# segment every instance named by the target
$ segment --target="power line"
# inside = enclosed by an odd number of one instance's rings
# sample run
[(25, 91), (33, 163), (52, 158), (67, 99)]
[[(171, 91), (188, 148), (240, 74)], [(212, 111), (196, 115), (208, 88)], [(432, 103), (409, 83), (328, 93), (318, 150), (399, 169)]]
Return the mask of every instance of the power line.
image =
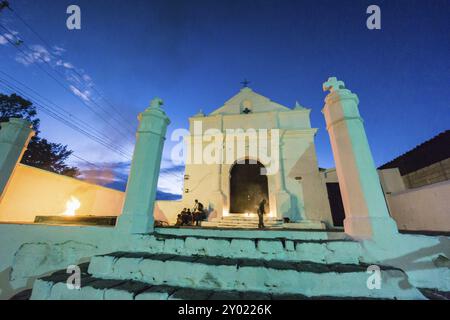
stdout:
[(99, 137), (94, 134), (90, 133), (75, 123), (73, 123), (64, 118), (64, 115), (62, 115), (52, 108), (41, 103), (36, 103), (35, 99), (30, 99), (30, 97), (20, 89), (11, 84), (3, 79), (0, 78), (0, 83), (5, 87), (13, 92), (17, 92), (27, 99), (34, 102), (33, 103), (37, 106), (41, 108), (43, 112), (44, 112), (50, 116), (89, 138), (90, 139), (102, 145), (108, 149), (122, 156), (128, 160), (130, 160), (130, 156), (123, 151), (118, 147), (110, 143), (106, 142)]
[[(114, 152), (128, 160), (130, 160), (129, 156), (120, 150), (115, 150), (112, 146), (101, 141), (101, 140), (90, 134), (84, 130), (66, 121), (50, 110), (42, 106), (40, 106), (43, 112), (47, 114), (51, 117), (61, 122), (71, 128), (84, 135), (91, 140), (92, 140), (102, 145), (111, 151)], [(38, 104), (35, 105), (39, 106)]]
[[(35, 35), (39, 40), (43, 42), (45, 46), (47, 46), (48, 49), (52, 48), (52, 46), (28, 23), (27, 23), (25, 19), (23, 19), (17, 11), (13, 9), (8, 4), (7, 8)], [(125, 122), (128, 125), (126, 118), (122, 115), (120, 111), (112, 105), (106, 97), (102, 94), (92, 85), (92, 89), (120, 116)], [(83, 74), (82, 76), (76, 69), (69, 69), (78, 75), (79, 77), (83, 78)], [(130, 126), (131, 130), (135, 129)], [(49, 50), (47, 51), (50, 52)]]
[[(94, 135), (91, 134), (83, 129), (72, 123), (66, 120), (59, 115), (53, 111), (49, 109), (44, 106), (34, 102), (35, 105), (40, 107), (44, 113), (48, 114), (51, 117), (61, 122), (67, 126), (80, 133), (84, 135), (88, 138), (102, 145), (111, 151), (114, 152), (130, 161), (129, 155), (126, 154), (126, 153), (110, 144), (106, 143)], [(17, 89), (12, 89), (7, 85), (4, 84), (2, 80), (0, 82), (4, 87), (8, 88), (14, 92)], [(31, 99), (19, 91), (19, 93), (27, 99), (31, 100)]]
[[(48, 44), (48, 42), (30, 25), (14, 10), (9, 6), (8, 9), (10, 9), (17, 17), (23, 23), (43, 42), (46, 47), (47, 45), (47, 51), (51, 56), (51, 50), (52, 46)], [(124, 124), (129, 125), (128, 122), (125, 117), (123, 117), (117, 109), (113, 107), (113, 109), (118, 113), (114, 115), (116, 115), (120, 116), (124, 122)], [(58, 71), (53, 69), (51, 65), (49, 65), (47, 61), (43, 60), (43, 62), (50, 66), (52, 70), (53, 70), (59, 74), (61, 78), (65, 80), (66, 81), (65, 77)], [(101, 98), (102, 96), (100, 93), (94, 86), (90, 87), (84, 85), (85, 88), (91, 89), (92, 88)], [(77, 74), (79, 77), (83, 78), (83, 74), (82, 76), (78, 71), (73, 68), (74, 69), (68, 69), (70, 70)], [(106, 112), (105, 109), (97, 104), (95, 101), (91, 100), (91, 101)], [(14, 36), (7, 28), (3, 26), (8, 32)], [(29, 50), (33, 51), (29, 46), (25, 44), (28, 48)], [(134, 129), (130, 126), (132, 135)], [(75, 89), (79, 90), (80, 92), (82, 91), (77, 88)], [(39, 55), (38, 58), (42, 58)], [(105, 97), (103, 99), (106, 101)]]
[(72, 153), (70, 156), (71, 156), (90, 165), (98, 168), (103, 170), (104, 169), (106, 168), (100, 167), (100, 166), (89, 161), (83, 158)]
[(13, 9), (12, 9), (10, 5), (5, 6), (24, 24), (38, 37), (41, 41), (49, 47), (51, 47), (29, 24)]
[[(33, 99), (45, 107), (45, 109), (51, 109), (52, 112), (57, 114), (65, 120), (68, 120), (63, 117), (69, 116), (74, 121), (77, 126), (85, 127), (89, 128), (83, 130), (92, 130), (97, 137), (97, 138), (106, 140), (107, 141), (109, 140), (109, 137), (90, 126), (86, 122), (67, 112), (66, 110), (55, 103), (44, 97), (31, 88), (22, 83), (18, 80), (14, 78), (6, 73), (0, 70), (0, 73), (6, 75), (14, 81), (18, 83), (34, 93), (43, 99), (48, 101), (49, 103), (54, 105), (57, 109), (54, 108), (45, 103), (40, 102), (35, 98)], [(13, 88), (13, 91), (19, 91), (19, 93), (25, 92), (7, 80), (0, 77), (0, 81), (1, 80), (8, 85)], [(112, 146), (116, 149), (117, 145), (107, 142), (107, 143)], [(30, 93), (22, 93), (25, 95), (30, 96)], [(62, 110), (60, 111), (56, 109)], [(65, 112), (66, 114), (62, 113)]]
[[(61, 110), (62, 112), (66, 113), (66, 117), (67, 116), (84, 126), (91, 130), (97, 135), (101, 136), (103, 138), (101, 139), (109, 140), (112, 138), (108, 136), (99, 131), (84, 121), (80, 119), (52, 101), (43, 96), (39, 93), (33, 89), (22, 82), (16, 79), (12, 76), (7, 73), (0, 70), (0, 74), (1, 74), (7, 77), (20, 85), (30, 91), (37, 96), (46, 101), (50, 104)], [(8, 81), (6, 80), (4, 79), (4, 81)]]
[[(38, 63), (37, 66), (44, 72), (60, 85), (63, 89), (67, 91), (78, 99), (91, 111), (95, 114), (108, 125), (116, 131), (117, 131), (118, 127), (113, 125), (94, 109), (90, 106), (80, 97), (62, 83)], [(20, 47), (21, 44), (24, 44), (30, 51), (34, 52), (34, 50), (32, 49), (20, 39), (16, 36), (7, 28), (0, 23), (0, 27), (7, 31), (10, 34), (18, 40), (14, 44), (9, 37), (4, 37), (12, 46), (18, 50), (24, 55), (25, 59), (27, 58), (27, 53), (23, 51)], [(37, 58), (50, 67), (50, 69), (56, 72), (59, 76), (63, 78), (64, 81), (67, 81), (61, 73), (53, 68), (45, 59), (40, 56), (42, 55), (37, 55)], [(110, 114), (97, 103), (93, 99), (89, 100), (105, 112), (109, 118)], [(74, 87), (78, 92), (82, 93), (82, 90), (72, 84), (69, 83), (69, 85)], [(119, 129), (125, 129), (122, 127), (122, 123), (120, 123)]]
[[(135, 129), (128, 121), (118, 109), (112, 104), (109, 101), (100, 91), (96, 89), (96, 88), (92, 83), (92, 86), (90, 87), (86, 87), (92, 89), (96, 92), (98, 96), (106, 102), (106, 104), (110, 106), (112, 110), (113, 110), (116, 112), (115, 114), (122, 118), (123, 122), (124, 120), (123, 124), (127, 125), (133, 134), (135, 130)], [(75, 68), (71, 69), (68, 69), (72, 71), (80, 77), (83, 78), (84, 76), (78, 72)]]
[(42, 109), (45, 113), (62, 122), (68, 126), (84, 134), (105, 146), (109, 148), (111, 151), (118, 152), (122, 155), (129, 157), (121, 148), (113, 144), (103, 140), (103, 139), (95, 134), (90, 133), (84, 128), (82, 128), (83, 123), (79, 124), (75, 123), (78, 121), (71, 122), (65, 118), (63, 114), (51, 107), (45, 104), (38, 102), (34, 99), (30, 98), (27, 94), (20, 89), (4, 79), (0, 78), (0, 82), (10, 90), (13, 92), (17, 92), (27, 99), (31, 101), (35, 100), (34, 104)]
[(179, 176), (176, 174), (168, 170), (171, 170), (169, 169), (160, 169), (160, 174), (167, 174), (177, 179), (179, 179), (183, 180), (183, 175)]

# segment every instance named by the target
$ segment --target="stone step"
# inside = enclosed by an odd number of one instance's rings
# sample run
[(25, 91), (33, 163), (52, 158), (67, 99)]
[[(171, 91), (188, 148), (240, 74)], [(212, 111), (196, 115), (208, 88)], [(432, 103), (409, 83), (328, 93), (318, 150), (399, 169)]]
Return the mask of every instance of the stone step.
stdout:
[[(259, 219), (226, 219), (214, 218), (208, 221), (215, 222), (220, 222), (239, 223), (258, 223), (259, 221)], [(264, 219), (264, 222), (267, 223), (283, 223), (283, 221), (282, 220), (270, 219)]]
[(310, 262), (292, 262), (272, 260), (268, 261), (253, 259), (240, 259), (213, 257), (202, 257), (159, 254), (118, 252), (94, 257), (90, 263), (88, 273), (95, 278), (108, 279), (115, 281), (122, 280), (130, 280), (142, 282), (154, 285), (164, 285), (207, 290), (231, 290), (243, 292), (252, 291), (271, 294), (299, 294), (311, 297), (327, 295), (338, 297), (359, 297), (401, 299), (425, 299), (421, 292), (408, 284), (406, 275), (402, 270), (389, 267), (381, 267), (380, 274), (382, 282), (381, 289), (369, 290), (366, 284), (369, 276), (366, 272), (368, 265), (356, 264), (321, 264)]
[(283, 238), (261, 239), (257, 239), (239, 238), (238, 235), (231, 237), (219, 237), (218, 233), (213, 236), (207, 234), (203, 236), (199, 235), (192, 236), (169, 234), (160, 234), (158, 235), (143, 235), (136, 237), (132, 244), (127, 250), (150, 253), (157, 253), (234, 258), (248, 258), (268, 260), (299, 261), (308, 261), (320, 263), (359, 263), (359, 258), (362, 254), (362, 249), (359, 242), (346, 239), (324, 240), (292, 240)]
[[(258, 228), (259, 222), (258, 217), (249, 217), (243, 216), (237, 215), (239, 216), (229, 216), (218, 218), (214, 218), (209, 221), (205, 221), (201, 223), (201, 227), (218, 228), (222, 228), (245, 229), (249, 229)], [(266, 218), (264, 221), (265, 227), (270, 228), (283, 228), (283, 221), (275, 218)]]
[(191, 226), (179, 227), (159, 227), (155, 228), (156, 234), (163, 235), (183, 236), (184, 237), (191, 236), (196, 237), (223, 238), (231, 239), (236, 238), (259, 239), (278, 239), (301, 240), (337, 240), (350, 239), (342, 230), (310, 230), (288, 229), (274, 230), (270, 229), (260, 230), (245, 230), (238, 228), (234, 230), (226, 228), (206, 228)]
[[(221, 220), (230, 221), (257, 221), (259, 220), (258, 216), (226, 216), (222, 217), (218, 217), (211, 219), (215, 221)], [(280, 221), (282, 222), (283, 220), (276, 217), (269, 217), (265, 216), (264, 219), (264, 221)]]
[[(210, 290), (186, 288), (177, 286), (159, 285), (151, 285), (147, 283), (130, 280), (107, 280), (93, 277), (88, 274), (83, 274), (81, 286), (80, 290), (71, 290), (67, 287), (66, 282), (68, 276), (63, 269), (64, 276), (62, 272), (36, 280), (33, 289), (31, 299), (34, 300), (307, 300), (312, 298), (299, 294), (285, 294), (279, 295), (275, 294), (246, 291), (248, 292)], [(337, 299), (336, 297), (324, 296), (313, 298), (315, 299)], [(341, 299), (355, 299), (355, 297), (341, 297)], [(359, 297), (359, 299), (367, 299), (364, 297)]]
[[(209, 221), (214, 222), (225, 222), (244, 223), (258, 223), (259, 221), (259, 219), (226, 219), (214, 218)], [(283, 221), (282, 220), (272, 219), (264, 219), (264, 222), (267, 223), (283, 223)]]
[[(250, 229), (257, 228), (259, 224), (258, 218), (227, 218), (214, 218), (208, 221), (201, 222), (201, 226), (207, 228), (220, 228), (227, 229), (231, 228), (236, 229)], [(275, 218), (271, 219), (267, 219), (264, 221), (265, 227), (270, 228), (279, 228), (295, 230), (312, 230), (317, 231), (322, 230), (326, 230), (326, 226), (324, 223), (316, 221), (303, 221), (299, 222), (285, 223), (281, 220)]]
[[(209, 221), (214, 222), (225, 222), (244, 223), (258, 223), (259, 221), (259, 219), (224, 219), (214, 218)], [(264, 219), (264, 222), (267, 223), (282, 223), (284, 222), (280, 220), (270, 219)]]
[[(218, 222), (237, 223), (256, 223), (256, 224), (260, 221), (257, 219), (226, 219), (214, 218), (208, 221), (213, 222)], [(264, 219), (264, 223), (281, 223), (282, 225), (283, 221), (282, 220), (270, 219)]]
[[(208, 222), (206, 221), (201, 223), (202, 228), (203, 227), (224, 228), (249, 229), (257, 229), (259, 224), (257, 223), (243, 223), (221, 222)], [(267, 228), (283, 228), (283, 224), (275, 223), (266, 223), (263, 225)]]

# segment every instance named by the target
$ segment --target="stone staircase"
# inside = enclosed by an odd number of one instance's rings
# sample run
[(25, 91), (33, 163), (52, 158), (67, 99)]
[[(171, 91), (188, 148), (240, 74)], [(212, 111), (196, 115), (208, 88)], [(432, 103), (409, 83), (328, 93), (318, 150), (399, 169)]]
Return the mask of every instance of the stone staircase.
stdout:
[[(361, 250), (360, 244), (343, 236), (327, 239), (326, 233), (309, 237), (304, 235), (299, 237), (281, 238), (251, 239), (252, 234), (244, 231), (240, 235), (237, 230), (234, 236), (201, 235), (158, 234), (137, 236), (130, 246), (133, 250), (120, 251), (92, 257), (89, 263), (81, 266), (82, 270), (81, 290), (69, 290), (66, 284), (68, 274), (63, 270), (35, 281), (31, 299), (191, 299), (195, 300), (218, 299), (237, 299), (241, 300), (272, 299), (425, 299), (420, 291), (409, 285), (406, 274), (402, 270), (390, 267), (380, 266), (382, 283), (381, 289), (369, 290), (366, 285), (369, 275), (367, 269), (368, 265), (360, 262)], [(274, 230), (274, 234), (279, 235), (280, 231)]]
[[(214, 218), (209, 221), (202, 222), (202, 227), (226, 228), (245, 229), (254, 229), (258, 228), (258, 216), (253, 214), (252, 215), (242, 214), (230, 214), (223, 217), (218, 218)], [(267, 215), (264, 219), (264, 223), (266, 228), (274, 229), (277, 228), (283, 228), (283, 221), (274, 217), (267, 217)]]

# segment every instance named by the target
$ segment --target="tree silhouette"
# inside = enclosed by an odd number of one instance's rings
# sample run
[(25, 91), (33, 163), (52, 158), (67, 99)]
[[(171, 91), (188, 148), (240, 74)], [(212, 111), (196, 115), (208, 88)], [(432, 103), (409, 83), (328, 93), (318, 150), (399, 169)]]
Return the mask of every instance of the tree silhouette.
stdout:
[(37, 117), (36, 107), (29, 101), (15, 94), (5, 95), (0, 93), (0, 122), (8, 121), (11, 118), (20, 118), (25, 119), (31, 122), (36, 134), (31, 140), (25, 153), (22, 158), (21, 163), (59, 174), (74, 177), (79, 174), (79, 168), (68, 166), (65, 162), (69, 156), (74, 152), (67, 149), (66, 145), (50, 142), (47, 140), (39, 137), (39, 127), (40, 121)]

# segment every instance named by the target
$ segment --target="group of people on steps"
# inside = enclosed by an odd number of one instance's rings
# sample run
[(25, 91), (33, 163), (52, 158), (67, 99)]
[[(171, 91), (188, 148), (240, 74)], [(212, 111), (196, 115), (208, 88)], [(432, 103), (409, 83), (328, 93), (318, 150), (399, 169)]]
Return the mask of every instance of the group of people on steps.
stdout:
[[(207, 216), (205, 209), (203, 204), (196, 199), (194, 206), (192, 210), (185, 208), (178, 214), (176, 226), (191, 226), (195, 224), (195, 226), (199, 226), (201, 221), (206, 220)], [(264, 222), (264, 217), (265, 211), (266, 199), (262, 199), (258, 206), (257, 212), (258, 216), (258, 229), (265, 229)]]

